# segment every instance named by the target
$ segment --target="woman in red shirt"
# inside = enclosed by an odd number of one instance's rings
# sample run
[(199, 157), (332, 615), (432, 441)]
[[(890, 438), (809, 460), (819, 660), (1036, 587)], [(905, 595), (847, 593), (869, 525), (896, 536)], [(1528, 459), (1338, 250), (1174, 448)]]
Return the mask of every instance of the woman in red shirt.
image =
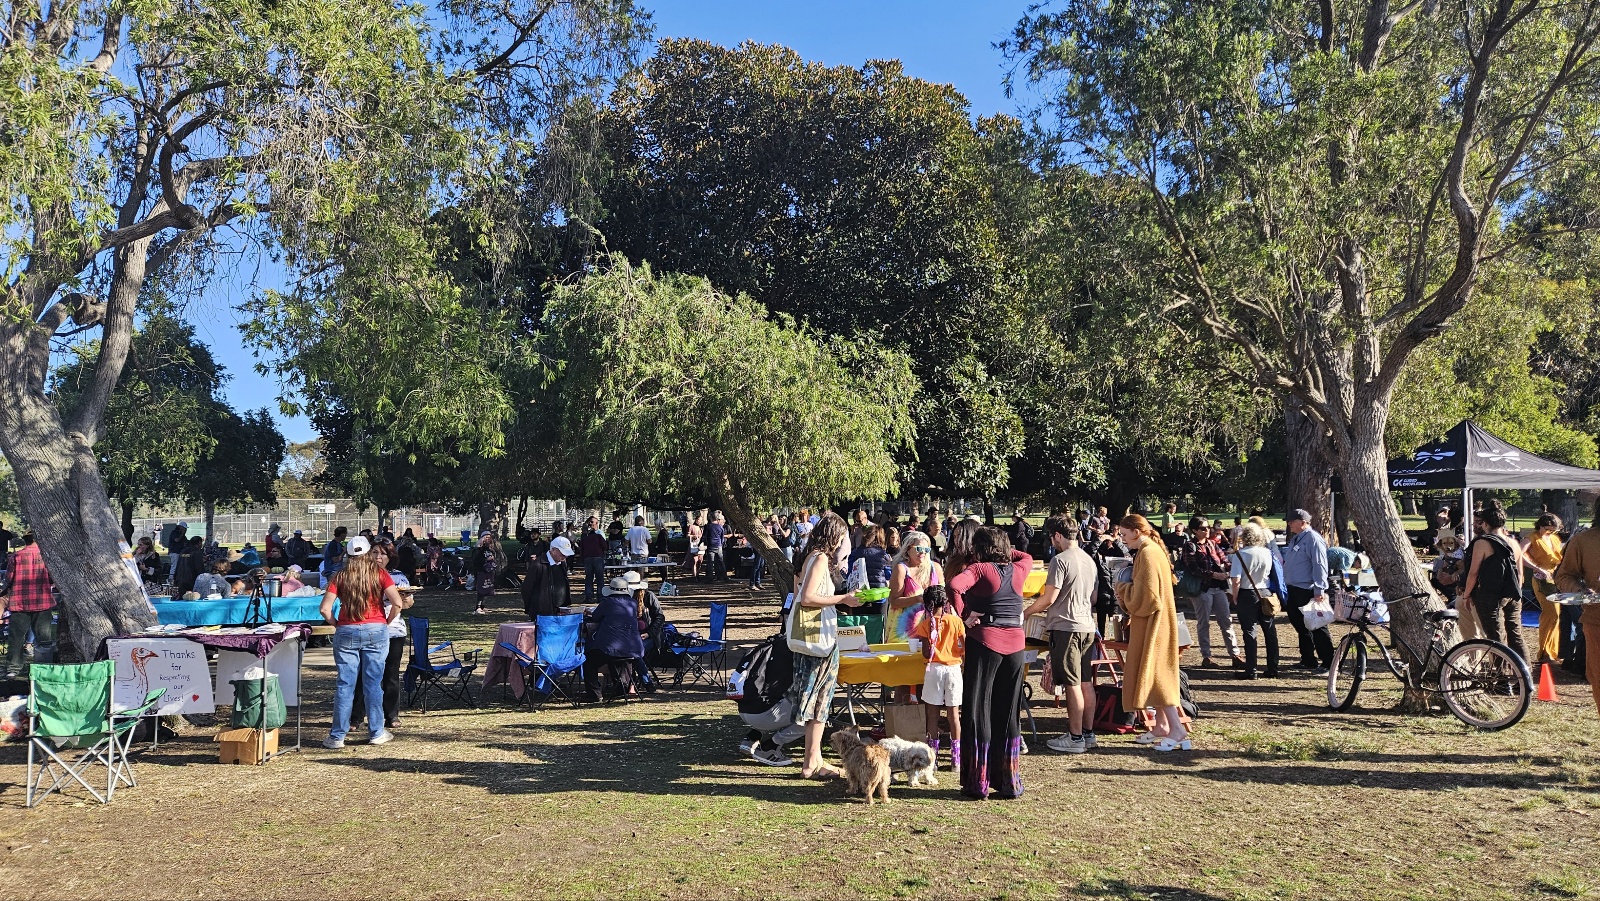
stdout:
[[(386, 658), (389, 651), (388, 621), (399, 614), (402, 604), (400, 593), (381, 562), (370, 553), (371, 545), (365, 536), (350, 539), (346, 552), (348, 562), (333, 578), (323, 597), (320, 610), (325, 622), (336, 627), (332, 642), (337, 674), (333, 724), (323, 747), (336, 750), (344, 748), (344, 738), (349, 731), (356, 683), (361, 684), (369, 726), (385, 723), (382, 684)], [(384, 744), (394, 737), (387, 729), (375, 729), (370, 740), (372, 744)], [(337, 618), (333, 611), (335, 601), (340, 602)], [(383, 602), (389, 601), (387, 613)]]
[(992, 786), (995, 798), (1012, 799), (1022, 795), (1020, 772), (1021, 735), (1019, 713), (1025, 671), (1022, 591), (1033, 562), (1030, 555), (1013, 549), (1005, 532), (993, 527), (983, 527), (972, 536), (970, 560), (956, 560), (961, 571), (948, 581), (958, 614), (962, 615), (968, 630), (963, 675), (965, 697), (960, 716), (963, 739), (960, 764), (962, 794), (975, 798), (987, 798)]

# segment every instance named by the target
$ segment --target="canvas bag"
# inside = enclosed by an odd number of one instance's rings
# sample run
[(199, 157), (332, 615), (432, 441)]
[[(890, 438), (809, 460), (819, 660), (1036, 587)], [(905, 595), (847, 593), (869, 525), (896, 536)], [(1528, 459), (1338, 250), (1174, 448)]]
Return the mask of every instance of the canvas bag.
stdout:
[[(786, 625), (787, 645), (792, 652), (814, 657), (828, 657), (834, 649), (837, 639), (837, 615), (834, 606), (815, 608), (805, 606), (800, 602), (807, 592), (818, 561), (823, 559), (823, 554), (813, 554), (805, 565), (798, 595), (791, 607)], [(824, 577), (830, 578), (824, 568)]]

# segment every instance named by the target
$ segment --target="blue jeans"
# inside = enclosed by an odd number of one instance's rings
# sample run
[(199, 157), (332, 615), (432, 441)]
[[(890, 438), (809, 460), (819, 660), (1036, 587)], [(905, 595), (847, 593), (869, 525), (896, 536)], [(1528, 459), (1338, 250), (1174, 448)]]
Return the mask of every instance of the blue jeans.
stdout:
[(333, 653), (337, 671), (337, 679), (332, 727), (329, 734), (330, 739), (342, 740), (350, 730), (353, 701), (358, 679), (361, 685), (368, 724), (385, 724), (382, 682), (390, 642), (385, 624), (338, 625), (332, 640)]
[(584, 557), (583, 561), (585, 577), (584, 602), (598, 601), (600, 589), (606, 585), (605, 569), (606, 557)]
[(750, 583), (754, 586), (761, 584), (761, 580), (765, 570), (765, 558), (758, 552), (755, 556)]

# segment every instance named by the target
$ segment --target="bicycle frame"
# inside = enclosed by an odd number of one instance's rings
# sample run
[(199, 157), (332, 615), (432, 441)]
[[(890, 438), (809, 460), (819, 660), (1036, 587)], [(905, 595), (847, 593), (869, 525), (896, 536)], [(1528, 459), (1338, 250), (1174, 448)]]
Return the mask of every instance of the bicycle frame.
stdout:
[[(1440, 689), (1428, 685), (1425, 679), (1444, 658), (1438, 647), (1443, 632), (1445, 620), (1433, 623), (1433, 633), (1425, 656), (1419, 655), (1405, 639), (1386, 624), (1372, 622), (1365, 597), (1352, 606), (1354, 613), (1353, 626), (1377, 648), (1391, 674), (1409, 688), (1437, 695)], [(1389, 646), (1374, 629), (1380, 627), (1385, 629), (1388, 635), (1405, 649), (1406, 658), (1423, 660), (1420, 670), (1422, 677), (1416, 677), (1412, 667), (1405, 659), (1398, 660), (1390, 653)], [(1417, 594), (1399, 600), (1403, 601), (1415, 599)]]

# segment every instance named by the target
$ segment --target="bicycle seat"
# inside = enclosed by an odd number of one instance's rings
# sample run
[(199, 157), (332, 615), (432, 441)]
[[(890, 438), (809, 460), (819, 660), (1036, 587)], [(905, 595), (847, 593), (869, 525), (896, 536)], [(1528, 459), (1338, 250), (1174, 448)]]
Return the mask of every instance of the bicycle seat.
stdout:
[(1458, 611), (1453, 609), (1442, 609), (1444, 610), (1430, 611), (1426, 614), (1426, 620), (1431, 623), (1435, 623), (1452, 620), (1458, 620), (1460, 615)]

